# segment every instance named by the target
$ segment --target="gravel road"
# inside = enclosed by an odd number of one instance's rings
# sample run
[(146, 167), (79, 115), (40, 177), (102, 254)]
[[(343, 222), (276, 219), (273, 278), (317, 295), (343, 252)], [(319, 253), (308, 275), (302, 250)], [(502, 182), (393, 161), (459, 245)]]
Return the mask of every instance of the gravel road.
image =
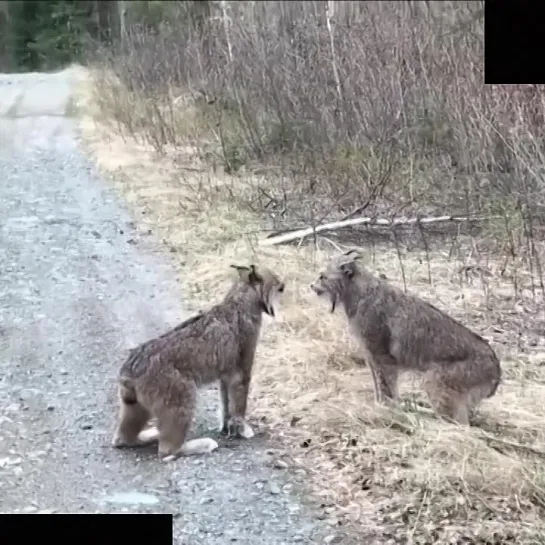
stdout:
[[(138, 235), (127, 212), (79, 149), (71, 107), (71, 91), (74, 75), (70, 70), (54, 74), (0, 75), (0, 223), (0, 512), (173, 512), (175, 542), (186, 545), (340, 543), (340, 535), (307, 506), (297, 480), (305, 477), (272, 467), (270, 447), (264, 439), (223, 443), (220, 449), (208, 457), (187, 458), (164, 464), (158, 462), (155, 450), (113, 450), (109, 445), (116, 415), (115, 376), (127, 349), (185, 318), (179, 288), (167, 261), (154, 249), (152, 240)], [(216, 425), (216, 392), (205, 392), (196, 424), (201, 434)]]

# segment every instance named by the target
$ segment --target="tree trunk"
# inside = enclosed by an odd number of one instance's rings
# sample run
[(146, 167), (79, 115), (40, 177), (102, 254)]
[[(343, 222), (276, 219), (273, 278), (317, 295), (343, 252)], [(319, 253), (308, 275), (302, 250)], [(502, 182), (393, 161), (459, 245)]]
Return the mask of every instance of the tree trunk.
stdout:
[(121, 36), (121, 18), (124, 23), (124, 17), (122, 18), (120, 16), (122, 10), (119, 6), (120, 2), (116, 1), (96, 0), (95, 3), (95, 8), (98, 20), (99, 38), (102, 42), (110, 43)]
[(6, 0), (1, 0), (0, 3), (0, 72), (10, 70), (11, 60), (8, 50), (8, 37), (7, 39), (9, 20), (9, 2)]

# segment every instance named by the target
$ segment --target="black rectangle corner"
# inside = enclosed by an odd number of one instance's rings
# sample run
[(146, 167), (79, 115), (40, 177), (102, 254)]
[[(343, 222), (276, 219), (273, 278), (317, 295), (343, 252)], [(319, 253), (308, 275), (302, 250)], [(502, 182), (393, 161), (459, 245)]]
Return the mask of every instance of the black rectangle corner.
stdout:
[(60, 545), (88, 544), (99, 545), (126, 543), (139, 543), (143, 541), (150, 541), (157, 545), (173, 545), (173, 516), (169, 514), (45, 514), (41, 515), (33, 514), (0, 514), (0, 542), (6, 544), (24, 542), (26, 537), (34, 541), (50, 541)]
[(544, 47), (541, 36), (542, 30), (540, 26), (542, 20), (541, 13), (545, 14), (545, 8), (537, 4), (531, 4), (526, 0), (515, 2), (508, 0), (486, 0), (485, 5), (485, 84), (545, 84), (545, 64), (541, 59), (541, 53)]

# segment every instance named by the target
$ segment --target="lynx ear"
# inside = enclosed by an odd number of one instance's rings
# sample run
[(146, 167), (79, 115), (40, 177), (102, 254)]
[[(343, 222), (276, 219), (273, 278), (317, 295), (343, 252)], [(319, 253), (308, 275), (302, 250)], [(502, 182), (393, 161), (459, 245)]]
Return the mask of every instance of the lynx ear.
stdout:
[(345, 256), (349, 257), (353, 260), (358, 260), (362, 258), (362, 255), (360, 251), (355, 249), (353, 249), (344, 253)]
[(262, 283), (263, 279), (261, 275), (257, 272), (255, 265), (251, 264), (249, 268), (250, 268), (249, 280), (251, 284), (255, 284)]
[(255, 265), (251, 264), (253, 265), (247, 266), (243, 266), (231, 265), (232, 268), (236, 269), (238, 273), (241, 280), (248, 284), (253, 285), (262, 282), (261, 276), (257, 273)]

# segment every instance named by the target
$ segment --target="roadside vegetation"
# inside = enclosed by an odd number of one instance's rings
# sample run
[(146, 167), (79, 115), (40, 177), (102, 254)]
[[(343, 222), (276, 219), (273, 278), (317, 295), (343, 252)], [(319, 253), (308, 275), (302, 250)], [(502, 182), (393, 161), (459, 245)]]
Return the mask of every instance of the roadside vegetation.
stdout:
[[(483, 2), (133, 2), (128, 9), (120, 43), (94, 49), (80, 97), (81, 127), (88, 149), (128, 201), (142, 233), (153, 232), (178, 267), (181, 283), (180, 300), (195, 310), (216, 300), (230, 280), (229, 264), (255, 262), (271, 266), (287, 280), (286, 300), (279, 323), (267, 328), (259, 348), (250, 412), (287, 451), (285, 462), (293, 470), (307, 472), (312, 490), (333, 527), (352, 523), (381, 543), (544, 543), (545, 487), (545, 318), (543, 309), (544, 97), (542, 86), (483, 86)], [(505, 379), (496, 396), (483, 404), (474, 427), (468, 430), (438, 422), (425, 402), (415, 377), (403, 380), (403, 407), (389, 410), (374, 405), (371, 377), (348, 336), (343, 315), (331, 313), (307, 288), (329, 255), (353, 247), (361, 247), (370, 270), (427, 299), (489, 339), (502, 361)], [(366, 218), (359, 225), (318, 231), (319, 224)], [(309, 235), (274, 244), (276, 235), (310, 227)]]

